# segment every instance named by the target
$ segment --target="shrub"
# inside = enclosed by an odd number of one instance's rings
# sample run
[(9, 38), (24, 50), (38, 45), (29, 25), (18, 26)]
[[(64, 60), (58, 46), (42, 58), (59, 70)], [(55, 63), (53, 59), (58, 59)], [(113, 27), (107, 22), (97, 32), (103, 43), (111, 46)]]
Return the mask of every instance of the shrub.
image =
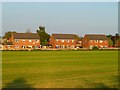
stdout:
[(95, 46), (91, 49), (96, 50), (100, 49), (96, 46)]

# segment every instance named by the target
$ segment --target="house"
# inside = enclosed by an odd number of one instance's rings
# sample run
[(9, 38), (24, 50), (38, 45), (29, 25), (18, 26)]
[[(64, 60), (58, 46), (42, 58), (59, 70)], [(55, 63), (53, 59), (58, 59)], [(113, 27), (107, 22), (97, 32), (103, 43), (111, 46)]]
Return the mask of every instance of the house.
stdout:
[(90, 48), (91, 49), (95, 46), (97, 46), (99, 48), (104, 48), (108, 47), (108, 40), (106, 36), (102, 34), (86, 34), (82, 40), (82, 47), (85, 48)]
[(3, 50), (2, 39), (0, 36), (0, 50)]
[(4, 45), (4, 49), (13, 49), (13, 43), (11, 42), (5, 42)]
[(116, 47), (120, 47), (120, 37), (116, 42)]
[(67, 48), (68, 49), (75, 48), (76, 44), (76, 40), (74, 34), (52, 34), (51, 38), (50, 36), (49, 45), (50, 43), (53, 47), (54, 48), (62, 49)]
[(39, 48), (40, 46), (40, 39), (38, 34), (36, 33), (13, 33), (10, 39), (9, 38), (9, 42), (12, 42), (13, 46), (13, 48), (17, 49), (26, 48)]

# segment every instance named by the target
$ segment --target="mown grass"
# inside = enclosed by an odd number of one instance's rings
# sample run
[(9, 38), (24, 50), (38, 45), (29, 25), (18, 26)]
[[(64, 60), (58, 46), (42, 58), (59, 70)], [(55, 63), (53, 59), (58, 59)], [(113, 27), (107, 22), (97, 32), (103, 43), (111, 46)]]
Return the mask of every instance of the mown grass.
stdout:
[(2, 75), (3, 87), (16, 87), (20, 88), (25, 87), (30, 88), (34, 87), (35, 88), (117, 88), (118, 86), (118, 51), (3, 51), (2, 54)]

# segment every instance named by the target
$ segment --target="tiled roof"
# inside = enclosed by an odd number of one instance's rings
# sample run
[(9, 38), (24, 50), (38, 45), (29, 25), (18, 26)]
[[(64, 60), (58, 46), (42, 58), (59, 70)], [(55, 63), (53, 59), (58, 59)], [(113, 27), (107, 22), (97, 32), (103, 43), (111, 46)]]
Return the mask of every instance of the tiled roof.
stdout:
[(39, 39), (39, 35), (36, 33), (14, 33), (13, 35), (14, 39)]
[(75, 39), (75, 38), (74, 34), (52, 34), (52, 36), (56, 39)]
[(103, 34), (87, 34), (84, 36), (90, 39), (88, 40), (107, 40), (107, 37)]

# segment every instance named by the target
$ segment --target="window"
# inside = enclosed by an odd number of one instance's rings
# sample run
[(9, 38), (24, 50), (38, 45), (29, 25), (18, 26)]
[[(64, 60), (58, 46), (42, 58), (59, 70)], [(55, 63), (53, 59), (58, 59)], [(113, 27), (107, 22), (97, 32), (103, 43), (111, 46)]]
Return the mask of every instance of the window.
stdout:
[(17, 45), (15, 45), (15, 48), (19, 48), (19, 46)]
[(59, 48), (59, 46), (57, 45), (54, 47)]
[(19, 42), (18, 38), (17, 40), (16, 38), (15, 42)]
[(94, 46), (90, 45), (90, 49), (94, 48), (92, 47)]
[(64, 42), (64, 40), (61, 41)]
[(58, 39), (56, 39), (56, 42), (58, 42)]
[(29, 40), (30, 43), (32, 40)]
[(102, 44), (100, 47), (103, 48)]
[(25, 44), (24, 46), (23, 44), (22, 48), (26, 48)]
[(74, 42), (74, 40), (71, 41)]
[(82, 43), (82, 41), (79, 41), (79, 43)]
[(25, 42), (25, 40), (21, 40), (24, 42)]
[(89, 41), (92, 43), (92, 40)]
[(66, 40), (66, 42), (69, 42), (69, 40)]
[(98, 43), (98, 40), (95, 40), (95, 43)]
[(63, 46), (62, 44), (61, 48), (65, 48), (64, 44)]
[(101, 40), (98, 42), (103, 43), (103, 41)]

